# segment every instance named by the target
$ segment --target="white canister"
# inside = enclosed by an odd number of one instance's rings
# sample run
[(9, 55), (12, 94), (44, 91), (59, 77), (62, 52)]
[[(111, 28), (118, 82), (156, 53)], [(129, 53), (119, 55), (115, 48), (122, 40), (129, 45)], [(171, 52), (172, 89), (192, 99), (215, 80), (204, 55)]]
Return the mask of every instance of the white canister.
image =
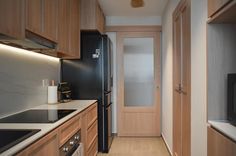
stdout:
[(58, 92), (57, 94), (58, 89), (57, 86), (48, 86), (48, 104), (54, 104), (58, 103)]

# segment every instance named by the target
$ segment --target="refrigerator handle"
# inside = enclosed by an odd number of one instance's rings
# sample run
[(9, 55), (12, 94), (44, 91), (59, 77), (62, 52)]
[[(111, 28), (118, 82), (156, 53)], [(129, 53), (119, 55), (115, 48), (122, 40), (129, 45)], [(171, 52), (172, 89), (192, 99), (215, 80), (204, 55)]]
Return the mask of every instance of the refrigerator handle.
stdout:
[(111, 91), (104, 91), (105, 94), (107, 94), (111, 93)]
[(92, 58), (95, 59), (99, 58), (100, 54), (100, 49), (96, 49), (94, 54), (92, 54)]

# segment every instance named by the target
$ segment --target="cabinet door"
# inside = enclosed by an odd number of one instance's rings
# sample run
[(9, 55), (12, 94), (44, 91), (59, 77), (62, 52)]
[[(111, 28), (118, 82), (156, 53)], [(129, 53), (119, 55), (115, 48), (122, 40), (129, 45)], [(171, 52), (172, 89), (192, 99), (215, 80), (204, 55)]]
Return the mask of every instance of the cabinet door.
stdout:
[(24, 29), (23, 25), (24, 5), (25, 5), (23, 1), (21, 0), (1, 0), (0, 3), (0, 23), (1, 21), (0, 28), (0, 33), (19, 39), (24, 38)]
[(57, 8), (58, 10), (57, 0), (26, 0), (26, 29), (43, 37), (52, 41), (57, 41), (57, 16)]
[(43, 5), (43, 1), (41, 0), (26, 0), (26, 29), (37, 34), (41, 35), (43, 30), (42, 29), (43, 20), (42, 13)]
[(68, 52), (69, 50), (69, 18), (70, 16), (69, 12), (70, 2), (67, 0), (59, 0), (59, 4), (58, 17), (59, 15), (58, 21), (59, 19), (58, 26), (58, 51), (64, 53)]
[(52, 41), (57, 41), (57, 35), (58, 19), (60, 16), (58, 17), (57, 11), (58, 9), (58, 0), (43, 0), (43, 36)]
[(223, 7), (229, 2), (233, 0), (208, 0), (208, 17), (211, 17), (212, 16)]
[(235, 156), (236, 154), (236, 143), (235, 143), (218, 132), (210, 127), (208, 127), (208, 156)]
[(32, 145), (27, 148), (23, 151), (20, 153), (16, 155), (18, 156), (47, 156), (45, 155), (52, 156), (58, 156), (59, 154), (59, 149), (58, 138), (57, 131), (54, 131), (52, 132), (38, 141), (36, 142)]
[(102, 34), (104, 33), (105, 18), (101, 8), (99, 4), (97, 2), (96, 11), (96, 26), (98, 31)]
[(80, 58), (80, 0), (70, 0), (70, 12), (69, 35), (70, 42), (69, 49), (70, 54), (76, 58)]

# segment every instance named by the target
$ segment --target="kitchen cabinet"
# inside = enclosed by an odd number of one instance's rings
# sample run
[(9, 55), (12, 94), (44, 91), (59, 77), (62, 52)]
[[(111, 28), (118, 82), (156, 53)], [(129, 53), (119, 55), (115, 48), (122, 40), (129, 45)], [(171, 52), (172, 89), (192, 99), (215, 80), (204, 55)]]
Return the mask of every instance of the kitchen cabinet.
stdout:
[(236, 143), (223, 135), (211, 127), (208, 127), (208, 156), (235, 156), (236, 154)]
[(50, 133), (38, 141), (33, 144), (29, 147), (18, 154), (16, 155), (19, 156), (33, 156), (31, 155), (38, 156), (48, 155), (53, 156), (58, 156), (59, 154), (59, 146), (58, 142), (59, 136), (56, 129), (54, 131)]
[(58, 38), (58, 44), (57, 51), (61, 53), (64, 59), (65, 58), (71, 58), (76, 59), (80, 58), (80, 0), (59, 0), (59, 17)]
[(57, 14), (58, 10), (58, 0), (26, 0), (25, 4), (26, 14), (26, 29), (43, 37), (44, 37), (49, 40), (56, 42), (57, 40), (57, 36), (58, 18)]
[(236, 23), (236, 0), (208, 0), (208, 17), (209, 19), (208, 23)]
[(98, 135), (97, 128), (98, 130), (97, 119), (97, 105), (94, 105), (89, 107), (84, 115), (82, 120), (83, 124), (82, 130), (83, 134), (84, 142), (84, 149), (85, 156), (95, 156), (97, 154), (98, 150)]
[(89, 155), (90, 156), (95, 156), (97, 153), (97, 147), (98, 143), (97, 138), (97, 103), (95, 103), (80, 113), (76, 115), (53, 130), (37, 141), (30, 145), (25, 149), (15, 155), (20, 156), (40, 156), (44, 155), (57, 156), (59, 155), (59, 150), (74, 134), (80, 130), (81, 130), (81, 140), (84, 145), (84, 149), (85, 156)]
[(84, 31), (97, 31), (101, 33), (102, 34), (104, 33), (105, 21), (105, 17), (103, 12), (97, 0), (81, 0), (81, 30)]
[(208, 17), (211, 17), (212, 16), (218, 11), (222, 8), (228, 3), (232, 0), (208, 0)]

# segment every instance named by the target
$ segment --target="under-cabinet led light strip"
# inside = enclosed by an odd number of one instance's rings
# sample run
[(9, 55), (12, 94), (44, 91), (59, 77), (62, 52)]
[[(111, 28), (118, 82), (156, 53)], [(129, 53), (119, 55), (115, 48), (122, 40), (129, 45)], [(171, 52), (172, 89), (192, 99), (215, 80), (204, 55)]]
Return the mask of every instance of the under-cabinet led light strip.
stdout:
[(22, 49), (9, 46), (8, 45), (0, 44), (0, 52), (1, 54), (1, 50), (5, 50), (11, 52), (16, 53), (20, 55), (26, 55), (39, 58), (46, 59), (53, 61), (55, 61), (59, 62), (60, 59), (58, 58), (46, 55), (34, 52)]

